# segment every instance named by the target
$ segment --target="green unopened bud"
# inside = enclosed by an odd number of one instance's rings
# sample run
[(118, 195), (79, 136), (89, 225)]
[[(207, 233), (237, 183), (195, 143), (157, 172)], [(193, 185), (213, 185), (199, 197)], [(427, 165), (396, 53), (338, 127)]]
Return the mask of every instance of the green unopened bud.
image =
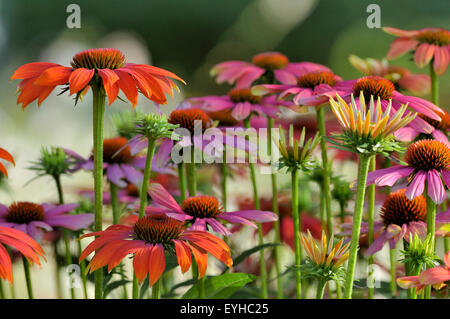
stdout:
[(53, 147), (47, 148), (43, 147), (41, 150), (41, 155), (39, 159), (34, 162), (30, 162), (34, 165), (28, 168), (37, 172), (38, 177), (46, 175), (55, 176), (59, 176), (63, 174), (67, 174), (70, 170), (73, 163), (66, 154), (62, 148), (57, 147)]
[(434, 267), (436, 266), (436, 262), (440, 258), (434, 254), (434, 241), (430, 233), (425, 240), (421, 240), (417, 233), (414, 233), (414, 237), (411, 233), (410, 235), (409, 246), (407, 250), (402, 250), (401, 252), (405, 257), (400, 261), (403, 263), (408, 263), (413, 266), (417, 269), (424, 269)]
[(174, 133), (173, 130), (180, 126), (168, 122), (168, 118), (162, 114), (149, 113), (151, 114), (140, 114), (134, 122), (135, 128), (131, 131), (136, 134), (140, 134), (150, 139), (156, 140), (162, 138), (172, 138)]

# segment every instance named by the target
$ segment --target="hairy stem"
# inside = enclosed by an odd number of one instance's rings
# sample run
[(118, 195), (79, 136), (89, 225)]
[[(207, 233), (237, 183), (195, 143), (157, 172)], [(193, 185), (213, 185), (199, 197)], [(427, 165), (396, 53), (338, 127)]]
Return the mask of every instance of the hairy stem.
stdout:
[[(368, 197), (368, 246), (370, 247), (374, 240), (374, 227), (375, 205), (375, 183), (367, 187)], [(367, 280), (368, 292), (368, 298), (373, 300), (374, 296), (374, 271), (373, 267), (374, 257), (372, 254), (368, 259), (368, 265), (369, 271)], [(371, 172), (376, 170), (376, 157), (375, 155), (371, 157), (369, 171)]]
[(296, 270), (295, 268), (296, 290), (296, 294), (298, 300), (302, 297), (301, 273), (300, 267), (302, 258), (301, 253), (300, 240), (299, 236), (300, 232), (300, 219), (298, 205), (298, 170), (294, 169), (291, 173), (292, 202), (292, 212), (294, 231), (294, 244), (295, 262)]

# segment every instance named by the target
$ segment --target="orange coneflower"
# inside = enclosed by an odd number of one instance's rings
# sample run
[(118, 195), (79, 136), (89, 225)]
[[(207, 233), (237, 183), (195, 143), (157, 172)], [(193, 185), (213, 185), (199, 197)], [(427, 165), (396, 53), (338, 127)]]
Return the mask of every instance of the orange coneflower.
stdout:
[(105, 48), (100, 49), (96, 48), (83, 51), (76, 54), (73, 58), (70, 67), (63, 66), (55, 63), (41, 62), (28, 63), (18, 68), (12, 76), (10, 80), (21, 79), (18, 89), (19, 95), (16, 103), (21, 104), (23, 109), (37, 98), (39, 106), (58, 85), (66, 85), (64, 91), (69, 90), (70, 94), (85, 94), (91, 85), (99, 85), (103, 88), (111, 105), (117, 97), (119, 90), (123, 91), (128, 100), (132, 103), (133, 107), (137, 105), (138, 90), (147, 98), (159, 104), (166, 104), (165, 93), (172, 95), (173, 88), (178, 88), (171, 79), (183, 80), (171, 72), (153, 66), (142, 64), (127, 63), (124, 54), (117, 49)]
[[(0, 243), (13, 247), (23, 254), (28, 261), (33, 262), (40, 265), (39, 256), (44, 257), (44, 252), (40, 245), (28, 235), (21, 231), (13, 228), (0, 226)], [(0, 278), (8, 280), (11, 284), (13, 281), (13, 277), (11, 260), (7, 251), (4, 247), (0, 244)]]
[(138, 219), (134, 226), (122, 225), (112, 225), (104, 231), (85, 234), (81, 238), (96, 236), (100, 236), (85, 248), (80, 257), (80, 261), (84, 259), (95, 250), (96, 252), (88, 267), (91, 272), (108, 265), (108, 272), (118, 265), (124, 257), (130, 254), (134, 254), (133, 261), (134, 272), (139, 282), (143, 281), (148, 273), (150, 286), (155, 284), (165, 270), (165, 251), (175, 253), (183, 274), (188, 271), (192, 262), (191, 251), (197, 263), (200, 279), (205, 275), (208, 261), (208, 252), (223, 262), (229, 267), (233, 266), (230, 254), (230, 250), (223, 240), (205, 231), (192, 231), (186, 230), (182, 222), (163, 215), (150, 215)]
[[(0, 158), (10, 162), (14, 165), (15, 165), (15, 162), (12, 156), (9, 152), (2, 148), (0, 148)], [(8, 177), (8, 173), (5, 167), (1, 162), (0, 165), (0, 171), (7, 177)]]

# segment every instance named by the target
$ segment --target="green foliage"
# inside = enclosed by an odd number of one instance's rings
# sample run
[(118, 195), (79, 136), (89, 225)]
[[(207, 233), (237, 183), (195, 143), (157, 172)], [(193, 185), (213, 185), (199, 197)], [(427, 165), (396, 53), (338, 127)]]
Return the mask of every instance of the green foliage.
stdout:
[[(239, 290), (247, 284), (255, 280), (256, 277), (254, 275), (243, 273), (227, 273), (222, 275), (211, 277), (204, 278), (205, 297), (209, 299), (224, 299), (228, 298)], [(184, 299), (194, 299), (199, 297), (199, 282), (190, 288), (182, 297)]]

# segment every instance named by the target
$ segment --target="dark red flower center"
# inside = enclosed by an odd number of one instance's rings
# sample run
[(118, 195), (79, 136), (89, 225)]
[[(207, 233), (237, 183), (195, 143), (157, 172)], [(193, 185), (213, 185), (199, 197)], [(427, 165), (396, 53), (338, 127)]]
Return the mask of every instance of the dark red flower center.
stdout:
[(168, 122), (172, 124), (178, 124), (180, 127), (188, 129), (192, 133), (194, 133), (195, 121), (201, 121), (202, 131), (204, 131), (208, 128), (211, 127), (212, 123), (211, 119), (206, 112), (200, 109), (196, 108), (186, 109), (176, 110), (172, 111), (169, 117)]
[(208, 112), (208, 114), (213, 121), (218, 121), (220, 126), (233, 126), (237, 124), (238, 122), (231, 114), (231, 110), (227, 109), (223, 110), (214, 112)]
[(333, 87), (336, 83), (336, 79), (334, 74), (330, 72), (322, 72), (318, 71), (316, 72), (310, 72), (305, 74), (301, 76), (297, 79), (297, 83), (299, 87), (314, 89), (317, 86), (321, 84), (327, 84)]
[(440, 170), (446, 168), (450, 165), (450, 148), (442, 142), (435, 140), (420, 140), (410, 145), (406, 153), (405, 160), (408, 164), (410, 166), (418, 170), (428, 171), (433, 169)]
[(437, 129), (442, 130), (440, 131), (446, 132), (450, 126), (450, 114), (445, 111), (438, 114), (441, 118), (441, 121), (439, 121), (429, 118), (426, 116), (422, 114), (417, 115)]
[(127, 138), (121, 137), (114, 137), (116, 138), (104, 139), (103, 144), (103, 159), (105, 163), (116, 164), (129, 163), (136, 157), (131, 154), (129, 146), (124, 147), (128, 142)]
[(390, 81), (382, 77), (376, 76), (366, 76), (356, 81), (353, 87), (353, 94), (358, 97), (362, 91), (366, 100), (370, 100), (372, 95), (376, 101), (379, 98), (383, 100), (387, 100), (391, 98), (395, 88), (394, 84)]
[(449, 44), (450, 44), (450, 32), (447, 30), (436, 28), (431, 28), (433, 29), (429, 29), (421, 31), (416, 37), (416, 38), (419, 42), (433, 44), (440, 46), (445, 46)]
[(393, 224), (400, 226), (404, 224), (408, 224), (411, 222), (426, 221), (426, 199), (421, 195), (411, 200), (408, 199), (405, 194), (405, 189), (399, 190), (392, 193), (388, 196), (381, 210), (381, 217), (386, 227), (387, 226)]
[(176, 240), (180, 237), (184, 230), (183, 223), (172, 218), (162, 215), (153, 215), (149, 216), (146, 216), (138, 219), (133, 228), (133, 233), (136, 239), (142, 240), (154, 244), (169, 244), (172, 240)]
[(100, 69), (117, 69), (122, 67), (126, 64), (125, 57), (122, 52), (116, 49), (104, 48), (97, 48), (83, 51), (76, 54), (73, 58), (71, 64), (73, 68)]
[(8, 222), (20, 224), (26, 224), (30, 222), (37, 221), (44, 221), (44, 210), (41, 205), (29, 202), (15, 202), (9, 206), (7, 213), (5, 217), (6, 221)]
[(261, 96), (256, 96), (251, 93), (251, 89), (249, 88), (239, 89), (241, 88), (237, 88), (230, 90), (228, 93), (229, 99), (235, 103), (237, 103), (248, 102), (252, 104), (259, 104), (261, 100)]
[(189, 197), (183, 201), (181, 207), (184, 212), (189, 215), (194, 217), (203, 218), (212, 218), (217, 216), (222, 213), (222, 208), (218, 201), (215, 197), (211, 196), (203, 195), (199, 195), (201, 196)]
[(257, 55), (253, 57), (252, 62), (253, 64), (262, 68), (270, 71), (284, 68), (289, 62), (288, 58), (284, 55), (280, 53), (276, 52), (266, 52)]

